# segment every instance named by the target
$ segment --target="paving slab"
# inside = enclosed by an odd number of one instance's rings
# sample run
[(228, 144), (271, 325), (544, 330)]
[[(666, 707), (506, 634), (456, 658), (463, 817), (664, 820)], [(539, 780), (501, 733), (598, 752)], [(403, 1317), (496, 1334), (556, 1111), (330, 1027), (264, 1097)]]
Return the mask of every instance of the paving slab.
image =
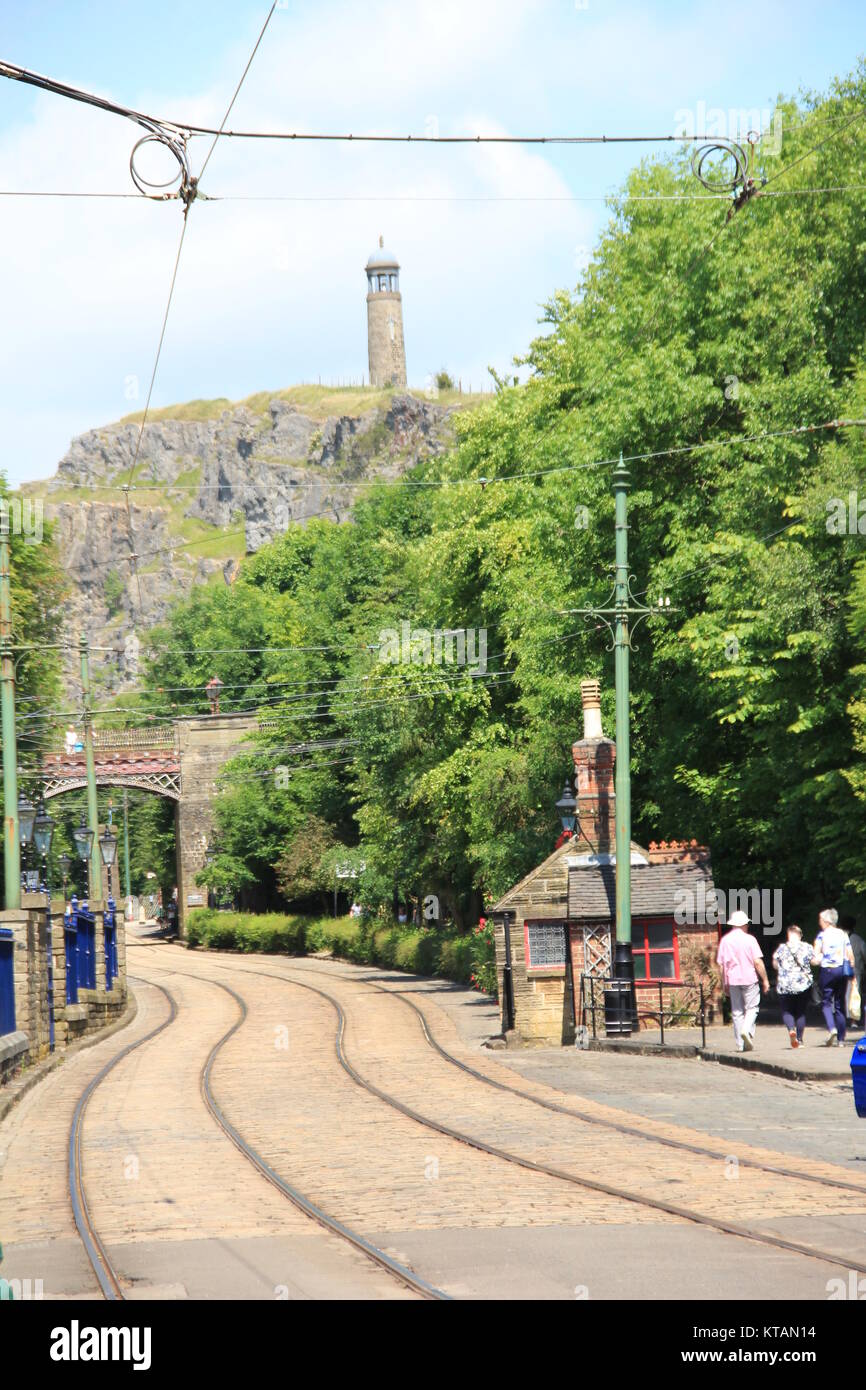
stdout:
[(863, 1028), (851, 1029), (844, 1044), (834, 1047), (826, 1047), (826, 1033), (815, 1030), (807, 1031), (803, 1045), (795, 1049), (791, 1047), (789, 1035), (782, 1025), (769, 1023), (757, 1028), (754, 1051), (737, 1053), (731, 1028), (708, 1027), (704, 1046), (700, 1029), (682, 1028), (666, 1030), (664, 1044), (658, 1029), (645, 1030), (627, 1039), (588, 1038), (585, 1049), (592, 1051), (612, 1051), (670, 1058), (698, 1055), (706, 1061), (806, 1080), (841, 1079), (851, 1081), (850, 1060), (855, 1043), (864, 1037)]

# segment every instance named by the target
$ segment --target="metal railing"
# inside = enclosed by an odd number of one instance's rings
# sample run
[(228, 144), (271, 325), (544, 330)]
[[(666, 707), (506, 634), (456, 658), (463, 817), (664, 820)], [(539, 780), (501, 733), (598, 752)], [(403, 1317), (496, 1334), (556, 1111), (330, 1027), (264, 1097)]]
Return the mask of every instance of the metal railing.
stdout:
[(103, 750), (133, 748), (155, 748), (174, 747), (176, 740), (174, 726), (170, 725), (157, 725), (150, 728), (126, 728), (93, 730), (93, 745), (95, 751)]
[[(661, 1046), (665, 1046), (665, 1029), (673, 1025), (701, 1027), (701, 1047), (706, 1047), (706, 1002), (703, 983), (668, 981), (635, 981), (637, 1019), (631, 1018), (629, 1031), (639, 1032), (647, 1020), (655, 1020), (659, 1029)], [(607, 1036), (623, 1034), (621, 994), (628, 985), (625, 981), (609, 976), (594, 977), (582, 975), (580, 981), (578, 1027), (589, 1027), (593, 1040), (599, 1036), (599, 1020)]]

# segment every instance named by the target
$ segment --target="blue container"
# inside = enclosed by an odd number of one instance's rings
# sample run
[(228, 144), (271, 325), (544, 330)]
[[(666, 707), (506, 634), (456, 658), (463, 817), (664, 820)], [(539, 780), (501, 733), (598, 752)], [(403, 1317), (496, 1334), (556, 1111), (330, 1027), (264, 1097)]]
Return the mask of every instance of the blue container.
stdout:
[(858, 1117), (866, 1119), (866, 1037), (855, 1043), (850, 1062), (852, 1073), (855, 1106)]

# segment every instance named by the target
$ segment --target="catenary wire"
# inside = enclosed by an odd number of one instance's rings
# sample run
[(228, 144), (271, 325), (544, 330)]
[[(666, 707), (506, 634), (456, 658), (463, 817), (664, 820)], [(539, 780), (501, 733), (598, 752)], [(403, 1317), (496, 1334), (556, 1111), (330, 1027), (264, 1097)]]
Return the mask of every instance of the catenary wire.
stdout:
[(225, 124), (231, 112), (264, 36), (279, 0), (273, 0), (272, 4), (251, 53), (240, 79), (233, 94), (223, 119), (204, 160), (198, 177), (200, 181), (214, 152), (218, 141), (224, 132)]

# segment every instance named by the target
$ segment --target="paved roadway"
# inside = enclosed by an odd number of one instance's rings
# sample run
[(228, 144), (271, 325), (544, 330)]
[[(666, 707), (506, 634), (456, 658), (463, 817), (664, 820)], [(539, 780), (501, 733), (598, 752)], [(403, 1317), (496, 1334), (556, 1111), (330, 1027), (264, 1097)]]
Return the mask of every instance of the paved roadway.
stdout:
[[(633, 1193), (781, 1236), (866, 1264), (866, 1125), (858, 1130), (849, 1093), (838, 1083), (793, 1083), (703, 1062), (553, 1051), (490, 1053), (479, 1044), (496, 1029), (495, 1013), (479, 995), (456, 987), (325, 960), (190, 952), (143, 937), (128, 950), (140, 1012), (130, 1027), (66, 1061), (13, 1107), (0, 1128), (0, 1229), (6, 1278), (41, 1279), (46, 1298), (98, 1297), (98, 1288), (73, 1225), (66, 1185), (66, 1152), (71, 1115), (83, 1087), (111, 1057), (168, 1015), (162, 985), (175, 997), (179, 1016), (163, 1032), (121, 1061), (94, 1093), (84, 1124), (84, 1173), (93, 1221), (131, 1298), (414, 1298), (371, 1261), (290, 1205), (217, 1128), (201, 1094), (200, 1072), (212, 1048), (240, 1016), (228, 984), (245, 999), (249, 1014), (213, 1063), (212, 1087), (225, 1116), (275, 1171), (323, 1209), (453, 1298), (661, 1298), (827, 1299), (829, 1280), (848, 1278), (843, 1267), (714, 1231), (679, 1217), (520, 1167), (428, 1127), (419, 1116), (518, 1155)], [(403, 995), (420, 1003), (441, 1046), (486, 1075), (594, 1116), (708, 1147), (712, 1156), (688, 1153), (549, 1111), (456, 1070), (432, 1050)], [(360, 1075), (415, 1114), (411, 1118), (361, 1087), (338, 1062), (335, 1006), (304, 983), (331, 994), (345, 1013), (345, 1055)], [(863, 1184), (863, 1195), (745, 1167), (747, 1157)]]

